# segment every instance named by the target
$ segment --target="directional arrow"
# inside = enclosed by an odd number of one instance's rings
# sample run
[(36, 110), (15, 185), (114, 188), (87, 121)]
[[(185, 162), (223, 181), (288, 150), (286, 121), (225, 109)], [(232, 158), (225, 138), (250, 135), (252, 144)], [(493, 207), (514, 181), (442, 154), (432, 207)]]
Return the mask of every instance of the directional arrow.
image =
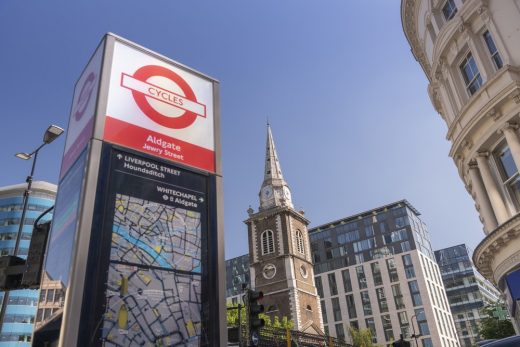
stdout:
[(123, 155), (121, 154), (117, 154), (117, 157), (120, 161), (123, 157)]

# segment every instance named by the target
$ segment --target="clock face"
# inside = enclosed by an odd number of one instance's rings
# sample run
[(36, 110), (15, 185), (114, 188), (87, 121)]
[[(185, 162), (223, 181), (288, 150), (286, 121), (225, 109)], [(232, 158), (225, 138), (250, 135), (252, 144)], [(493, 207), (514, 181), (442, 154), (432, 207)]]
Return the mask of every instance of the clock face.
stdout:
[(266, 264), (263, 268), (262, 273), (265, 279), (271, 279), (275, 276), (276, 272), (276, 268), (275, 265), (268, 263), (270, 264)]
[(270, 199), (273, 195), (273, 188), (271, 186), (267, 186), (262, 189), (261, 196), (262, 200), (266, 200)]
[(283, 189), (283, 191), (285, 198), (290, 200), (291, 198), (291, 194), (290, 189), (286, 186), (284, 186)]

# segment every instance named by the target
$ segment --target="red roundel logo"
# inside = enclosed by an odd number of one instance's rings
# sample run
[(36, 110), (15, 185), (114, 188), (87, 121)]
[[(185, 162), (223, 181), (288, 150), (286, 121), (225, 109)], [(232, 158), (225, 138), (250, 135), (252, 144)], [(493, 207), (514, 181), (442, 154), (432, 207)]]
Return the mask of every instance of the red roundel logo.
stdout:
[[(180, 76), (176, 73), (164, 67), (155, 65), (148, 65), (140, 68), (131, 76), (123, 73), (121, 79), (122, 86), (131, 90), (133, 98), (140, 109), (144, 114), (155, 122), (163, 126), (174, 129), (180, 129), (188, 127), (194, 123), (198, 116), (202, 117), (206, 117), (206, 107), (197, 101), (195, 94), (189, 84)], [(181, 111), (180, 115), (174, 117), (163, 113), (158, 109), (153, 107), (150, 102), (152, 99), (166, 104), (177, 111)], [(162, 77), (174, 83), (182, 93), (180, 95), (179, 90), (172, 91), (147, 81), (154, 77)]]

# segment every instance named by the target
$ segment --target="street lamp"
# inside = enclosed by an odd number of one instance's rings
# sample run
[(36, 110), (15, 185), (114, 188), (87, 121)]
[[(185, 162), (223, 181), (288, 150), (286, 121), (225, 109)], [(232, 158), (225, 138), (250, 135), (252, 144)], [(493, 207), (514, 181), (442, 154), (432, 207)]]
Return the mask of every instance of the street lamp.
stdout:
[(30, 174), (26, 180), (27, 184), (27, 188), (24, 193), (23, 202), (23, 207), (19, 225), (18, 232), (15, 245), (14, 254), (16, 256), (18, 252), (24, 223), (25, 221), (25, 216), (32, 185), (32, 179), (34, 174), (35, 166), (37, 159), (38, 152), (42, 148), (47, 144), (52, 142), (64, 132), (64, 129), (58, 126), (54, 125), (50, 125), (45, 132), (43, 138), (43, 142), (40, 146), (30, 153), (20, 152), (15, 155), (16, 157), (24, 160), (28, 160), (33, 158), (32, 166)]
[(416, 320), (418, 326), (417, 315), (417, 314), (424, 313), (424, 310), (420, 310), (422, 311), (419, 311), (411, 317), (411, 322), (413, 331), (413, 335), (410, 337), (413, 337), (415, 340), (416, 347), (418, 347), (418, 340), (417, 342), (418, 337), (423, 336), (420, 334), (416, 334), (415, 328), (413, 323), (413, 319), (415, 316)]
[[(45, 132), (43, 138), (43, 143), (33, 151), (30, 153), (21, 152), (15, 154), (16, 157), (25, 160), (33, 159), (30, 175), (26, 178), (27, 186), (23, 198), (23, 207), (18, 229), (14, 251), (13, 255), (16, 257), (19, 250), (19, 246), (23, 230), (23, 226), (25, 222), (25, 217), (32, 185), (32, 180), (34, 173), (37, 156), (40, 149), (52, 142), (64, 132), (62, 128), (55, 125), (50, 125)], [(2, 330), (5, 316), (6, 308), (9, 301), (9, 291), (5, 291), (3, 296), (2, 303), (0, 310), (0, 331)]]

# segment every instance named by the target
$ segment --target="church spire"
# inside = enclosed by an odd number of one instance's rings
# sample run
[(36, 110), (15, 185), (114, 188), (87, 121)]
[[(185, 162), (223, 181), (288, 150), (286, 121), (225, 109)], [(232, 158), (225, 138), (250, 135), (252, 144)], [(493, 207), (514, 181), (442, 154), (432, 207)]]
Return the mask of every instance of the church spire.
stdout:
[(267, 123), (267, 135), (266, 148), (265, 163), (264, 178), (260, 193), (260, 209), (265, 209), (278, 206), (286, 206), (293, 207), (291, 199), (291, 194), (288, 186), (284, 179), (275, 146), (270, 125)]
[(267, 127), (267, 132), (266, 153), (265, 160), (264, 183), (267, 181), (279, 180), (283, 180), (283, 177), (274, 142), (270, 125), (268, 122)]

